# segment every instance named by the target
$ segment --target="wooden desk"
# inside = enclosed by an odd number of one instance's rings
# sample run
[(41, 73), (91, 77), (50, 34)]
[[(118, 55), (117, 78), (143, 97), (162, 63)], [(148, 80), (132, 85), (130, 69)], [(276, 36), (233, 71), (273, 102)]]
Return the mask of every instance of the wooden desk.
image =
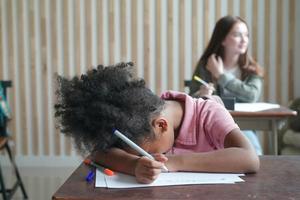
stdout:
[(89, 170), (88, 166), (81, 164), (58, 190), (54, 195), (52, 199), (59, 200), (65, 200), (70, 199), (74, 200), (85, 199), (93, 199), (100, 200), (104, 199), (109, 200), (124, 200), (141, 199), (145, 200), (168, 199), (182, 199), (197, 200), (201, 199), (206, 200), (231, 199), (229, 200), (254, 199), (284, 199), (293, 200), (300, 199), (300, 189), (299, 185), (300, 175), (300, 156), (260, 156), (261, 163), (261, 167), (259, 172), (255, 174), (249, 174), (244, 177), (245, 182), (233, 184), (201, 185), (191, 185), (177, 186), (122, 189), (94, 188), (94, 182), (89, 184), (85, 182), (85, 177)]
[(281, 123), (289, 117), (296, 116), (297, 112), (285, 107), (279, 107), (281, 108), (276, 108), (262, 111), (254, 112), (229, 111), (233, 117), (236, 122), (242, 130), (252, 130), (265, 131), (269, 131), (269, 150), (273, 150), (274, 155), (278, 155), (278, 129)]

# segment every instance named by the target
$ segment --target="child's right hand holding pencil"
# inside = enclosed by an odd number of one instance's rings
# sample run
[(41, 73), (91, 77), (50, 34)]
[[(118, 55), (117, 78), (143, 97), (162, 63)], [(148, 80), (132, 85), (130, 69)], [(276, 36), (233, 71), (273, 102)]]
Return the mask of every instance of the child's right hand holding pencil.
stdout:
[(152, 160), (144, 156), (141, 157), (137, 159), (135, 170), (135, 172), (136, 180), (141, 183), (148, 184), (153, 182), (158, 176), (161, 172), (163, 172), (162, 168), (163, 168), (165, 161), (166, 163), (168, 159), (165, 155), (161, 154), (154, 154), (152, 155), (155, 159), (156, 160)]

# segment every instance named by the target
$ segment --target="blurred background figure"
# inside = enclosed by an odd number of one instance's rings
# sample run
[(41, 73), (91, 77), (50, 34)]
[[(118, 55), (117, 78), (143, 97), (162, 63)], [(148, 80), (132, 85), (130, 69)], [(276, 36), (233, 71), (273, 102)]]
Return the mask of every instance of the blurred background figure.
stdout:
[[(248, 27), (245, 21), (241, 17), (225, 16), (216, 23), (212, 36), (208, 44), (195, 69), (193, 76), (197, 76), (210, 84), (205, 86), (193, 78), (190, 87), (190, 94), (194, 97), (200, 97), (215, 94), (221, 97), (235, 97), (237, 102), (255, 102), (260, 99), (263, 85), (263, 70), (255, 60), (248, 55), (249, 35)], [(262, 155), (262, 149), (255, 132), (250, 130), (244, 130), (243, 132), (248, 138), (254, 146), (258, 155)]]

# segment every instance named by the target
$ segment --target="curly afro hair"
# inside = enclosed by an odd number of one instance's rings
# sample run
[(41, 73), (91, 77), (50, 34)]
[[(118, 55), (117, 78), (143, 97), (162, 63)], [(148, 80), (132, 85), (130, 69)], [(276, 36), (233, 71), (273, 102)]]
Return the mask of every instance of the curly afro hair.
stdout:
[(120, 63), (116, 65), (104, 67), (100, 64), (96, 69), (92, 69), (88, 71), (79, 78), (75, 77), (71, 79), (57, 75), (58, 84), (58, 88), (56, 92), (57, 98), (57, 102), (55, 105), (55, 115), (60, 129), (62, 133), (73, 138), (77, 148), (82, 153), (91, 152), (99, 150), (104, 151), (112, 147), (124, 148), (126, 145), (113, 135), (112, 130), (115, 128), (119, 130), (129, 138), (138, 144), (147, 139), (153, 139), (154, 135), (151, 126), (151, 119), (159, 115), (164, 106), (164, 101), (161, 99), (145, 86), (145, 80), (134, 77), (133, 72), (133, 63)]

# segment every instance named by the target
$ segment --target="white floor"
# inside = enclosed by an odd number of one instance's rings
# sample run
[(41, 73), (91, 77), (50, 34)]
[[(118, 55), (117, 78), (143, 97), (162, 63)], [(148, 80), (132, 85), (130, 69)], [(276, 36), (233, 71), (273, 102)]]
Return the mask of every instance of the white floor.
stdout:
[[(28, 196), (30, 200), (51, 200), (52, 196), (71, 174), (76, 168), (66, 167), (18, 167), (21, 174), (23, 182), (25, 186)], [(5, 167), (1, 170), (3, 170), (4, 177), (6, 186), (10, 187), (14, 184), (15, 176), (12, 171), (9, 167)], [(22, 195), (20, 188), (19, 188), (13, 197), (14, 200), (21, 200), (23, 196)], [(2, 194), (0, 194), (0, 199), (2, 199)]]

